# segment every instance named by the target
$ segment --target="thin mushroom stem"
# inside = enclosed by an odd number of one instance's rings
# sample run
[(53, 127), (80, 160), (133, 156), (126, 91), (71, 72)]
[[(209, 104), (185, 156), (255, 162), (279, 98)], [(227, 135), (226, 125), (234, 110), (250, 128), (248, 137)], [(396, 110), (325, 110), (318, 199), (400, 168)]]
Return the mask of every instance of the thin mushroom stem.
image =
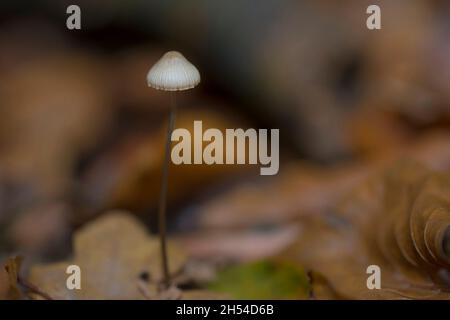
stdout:
[(170, 157), (171, 141), (171, 136), (174, 128), (174, 124), (176, 115), (177, 106), (176, 101), (176, 95), (174, 92), (170, 92), (170, 97), (171, 101), (168, 127), (166, 139), (164, 160), (163, 167), (162, 180), (158, 216), (159, 228), (161, 251), (163, 275), (163, 283), (166, 288), (170, 286), (170, 278), (168, 260), (166, 237), (167, 237), (166, 226), (167, 197), (168, 181), (168, 173)]

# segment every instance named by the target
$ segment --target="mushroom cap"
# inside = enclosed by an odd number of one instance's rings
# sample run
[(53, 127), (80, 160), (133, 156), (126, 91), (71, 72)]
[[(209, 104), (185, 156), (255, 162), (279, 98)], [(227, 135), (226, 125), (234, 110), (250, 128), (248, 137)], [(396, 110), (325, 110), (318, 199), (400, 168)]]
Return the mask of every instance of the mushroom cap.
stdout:
[(159, 90), (172, 91), (178, 91), (187, 90), (193, 88), (200, 83), (200, 74), (196, 67), (192, 64), (180, 53), (176, 51), (169, 51), (162, 56), (153, 66), (147, 74), (147, 82), (149, 86)]

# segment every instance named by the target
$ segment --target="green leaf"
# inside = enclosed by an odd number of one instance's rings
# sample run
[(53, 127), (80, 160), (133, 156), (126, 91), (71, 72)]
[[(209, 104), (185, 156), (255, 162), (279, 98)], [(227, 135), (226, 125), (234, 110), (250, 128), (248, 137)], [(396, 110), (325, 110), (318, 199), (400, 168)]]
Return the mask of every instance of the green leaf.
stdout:
[(232, 298), (239, 299), (303, 299), (307, 298), (310, 291), (310, 287), (307, 275), (303, 268), (289, 261), (275, 261), (263, 260), (259, 261), (230, 267), (220, 272), (216, 280), (209, 287), (210, 290), (229, 294)]

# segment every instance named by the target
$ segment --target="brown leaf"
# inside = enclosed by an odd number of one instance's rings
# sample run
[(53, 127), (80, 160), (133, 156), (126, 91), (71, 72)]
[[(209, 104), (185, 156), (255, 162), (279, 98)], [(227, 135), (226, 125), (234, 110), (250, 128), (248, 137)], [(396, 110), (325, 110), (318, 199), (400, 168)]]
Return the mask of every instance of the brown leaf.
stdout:
[(8, 274), (4, 268), (0, 268), (0, 300), (4, 300), (7, 299), (9, 288), (9, 278)]
[(267, 231), (266, 230), (260, 231), (249, 230), (243, 231), (225, 231), (221, 232), (216, 230), (209, 232), (194, 233), (180, 237), (180, 241), (188, 252), (190, 256), (200, 257), (211, 259), (215, 258), (224, 260), (228, 259), (236, 261), (249, 261), (261, 259), (276, 255), (290, 244), (294, 242), (298, 234), (298, 228), (295, 226), (287, 226)]
[[(450, 285), (448, 281), (450, 268), (450, 254), (446, 251), (450, 224), (450, 174), (431, 171), (420, 165), (408, 162), (401, 162), (378, 176), (374, 177), (350, 194), (342, 203), (335, 214), (322, 214), (303, 218), (301, 222), (303, 229), (298, 241), (284, 254), (295, 256), (298, 261), (310, 268), (323, 274), (339, 295), (353, 298), (376, 299), (416, 299), (450, 299)], [(374, 264), (380, 266), (382, 275), (381, 290), (369, 290), (366, 285), (367, 277), (366, 270), (368, 266)]]
[[(149, 275), (152, 281), (148, 286), (155, 286), (162, 276), (161, 270), (160, 249), (158, 238), (147, 235), (146, 228), (131, 215), (124, 212), (116, 211), (103, 216), (79, 230), (74, 237), (74, 255), (73, 259), (55, 264), (34, 266), (31, 271), (30, 280), (56, 299), (144, 299), (142, 293), (138, 286), (139, 276), (144, 273)], [(66, 285), (66, 268), (73, 263), (81, 268), (81, 290), (67, 290)], [(172, 273), (180, 270), (185, 260), (185, 256), (170, 243), (169, 248), (169, 265)]]
[(22, 293), (19, 287), (18, 283), (20, 267), (22, 261), (22, 257), (14, 257), (8, 258), (4, 265), (1, 266), (0, 271), (0, 300), (6, 299), (10, 300), (14, 300), (22, 298)]
[(328, 299), (346, 299), (342, 296), (337, 293), (337, 292), (330, 283), (323, 275), (319, 273), (311, 270), (308, 274), (310, 280), (311, 288), (311, 299), (319, 299), (323, 300)]

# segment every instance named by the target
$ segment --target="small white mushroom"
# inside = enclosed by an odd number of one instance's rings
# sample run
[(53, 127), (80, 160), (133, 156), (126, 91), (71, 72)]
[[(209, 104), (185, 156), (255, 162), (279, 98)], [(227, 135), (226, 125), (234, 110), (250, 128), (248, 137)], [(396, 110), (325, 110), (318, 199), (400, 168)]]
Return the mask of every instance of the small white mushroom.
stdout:
[(166, 219), (167, 201), (168, 175), (171, 141), (171, 137), (174, 126), (176, 111), (176, 91), (181, 91), (193, 88), (200, 83), (200, 74), (196, 67), (189, 62), (182, 54), (176, 51), (169, 51), (160, 58), (153, 66), (147, 74), (147, 86), (160, 90), (170, 91), (171, 103), (165, 148), (161, 189), (158, 214), (159, 230), (161, 242), (161, 259), (164, 278), (163, 284), (166, 290), (171, 286), (170, 279), (167, 255), (166, 234)]
[(187, 90), (193, 88), (200, 83), (200, 74), (196, 67), (191, 63), (180, 53), (176, 51), (169, 51), (163, 55), (159, 61), (155, 63), (148, 73), (147, 76), (147, 82), (149, 86), (159, 90), (172, 91), (178, 91)]

